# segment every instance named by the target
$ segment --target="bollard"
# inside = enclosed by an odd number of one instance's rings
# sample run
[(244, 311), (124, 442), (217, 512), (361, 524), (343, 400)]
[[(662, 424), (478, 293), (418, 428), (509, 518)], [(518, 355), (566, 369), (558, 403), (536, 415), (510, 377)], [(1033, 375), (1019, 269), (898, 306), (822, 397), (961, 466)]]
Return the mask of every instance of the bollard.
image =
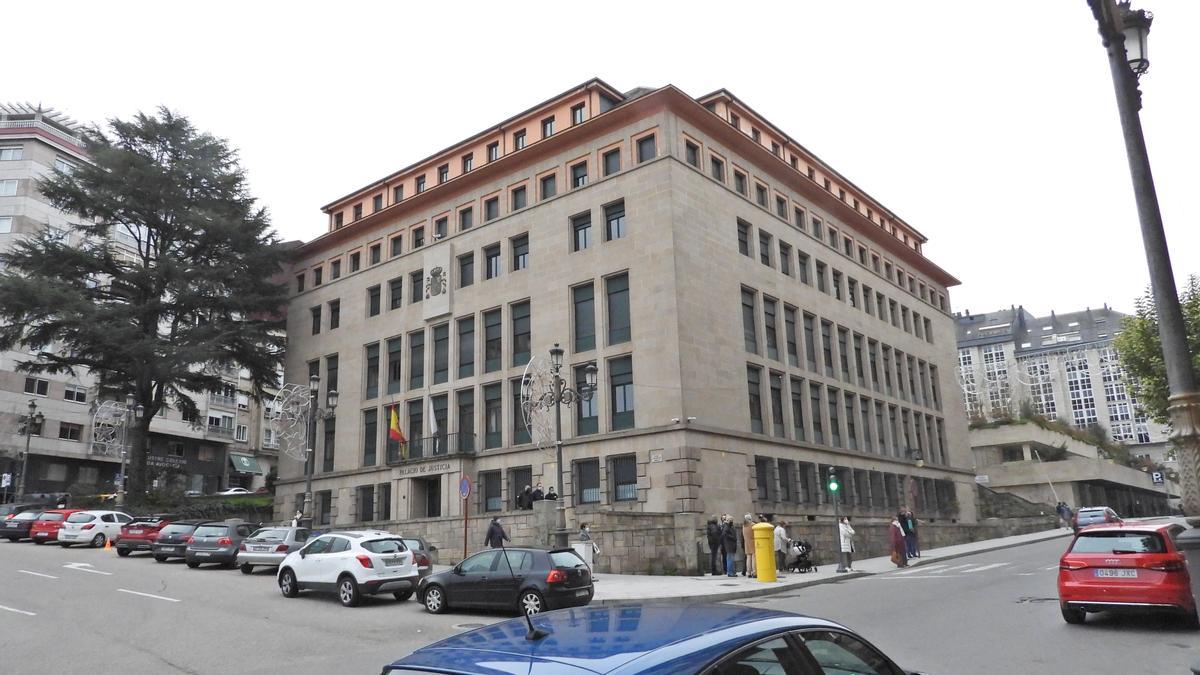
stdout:
[(758, 523), (753, 526), (754, 540), (754, 554), (756, 559), (757, 579), (761, 582), (777, 582), (774, 549), (774, 526), (768, 523)]

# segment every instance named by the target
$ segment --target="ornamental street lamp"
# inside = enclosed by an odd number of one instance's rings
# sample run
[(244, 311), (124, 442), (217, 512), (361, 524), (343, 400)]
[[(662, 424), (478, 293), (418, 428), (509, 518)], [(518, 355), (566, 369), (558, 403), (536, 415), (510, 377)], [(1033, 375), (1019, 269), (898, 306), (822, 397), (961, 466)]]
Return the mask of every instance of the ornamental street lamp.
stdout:
[(585, 384), (577, 390), (569, 388), (561, 375), (564, 350), (556, 343), (550, 351), (550, 373), (552, 378), (548, 388), (542, 392), (531, 392), (530, 404), (546, 410), (553, 406), (555, 417), (555, 440), (557, 468), (557, 487), (555, 547), (560, 548), (568, 547), (568, 536), (564, 498), (561, 405), (571, 406), (591, 400), (597, 388), (597, 370), (595, 364), (588, 364), (585, 369)]
[(1108, 54), (1153, 293), (1169, 388), (1168, 411), (1171, 421), (1171, 438), (1178, 449), (1183, 510), (1187, 516), (1200, 517), (1200, 392), (1197, 387), (1160, 212), (1140, 119), (1141, 97), (1137, 79), (1148, 70), (1147, 37), (1153, 16), (1145, 10), (1131, 10), (1128, 1), (1118, 3), (1113, 0), (1087, 0), (1100, 27), (1099, 31)]
[(30, 450), (30, 443), (32, 435), (36, 434), (40, 435), (45, 415), (37, 410), (36, 400), (30, 399), (28, 406), (29, 414), (19, 417), (20, 428), (26, 439), (24, 452), (22, 455), (20, 473), (18, 484), (18, 494), (17, 501), (24, 501), (25, 497), (26, 480)]
[(136, 404), (136, 400), (132, 393), (126, 395), (124, 412), (125, 422), (122, 432), (120, 483), (117, 498), (117, 506), (124, 506), (127, 494), (126, 490), (127, 482), (127, 467), (128, 457), (132, 449), (129, 442), (129, 430), (133, 419), (143, 419), (145, 409), (143, 405)]
[(323, 410), (318, 405), (318, 399), (320, 379), (318, 375), (313, 374), (309, 380), (309, 393), (307, 417), (308, 429), (307, 437), (308, 441), (306, 450), (307, 454), (305, 469), (305, 487), (303, 511), (301, 526), (311, 528), (313, 521), (313, 503), (312, 480), (314, 471), (317, 419), (326, 420), (334, 416), (338, 400), (338, 393), (335, 389), (327, 391), (326, 406)]

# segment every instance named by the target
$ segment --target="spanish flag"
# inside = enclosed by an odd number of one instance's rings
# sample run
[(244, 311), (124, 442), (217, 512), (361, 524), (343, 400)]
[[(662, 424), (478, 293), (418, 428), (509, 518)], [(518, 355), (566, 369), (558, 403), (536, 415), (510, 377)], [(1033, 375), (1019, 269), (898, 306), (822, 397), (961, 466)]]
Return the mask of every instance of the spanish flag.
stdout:
[(391, 406), (389, 429), (389, 438), (402, 444), (408, 442), (401, 430), (399, 420), (398, 412), (399, 406)]

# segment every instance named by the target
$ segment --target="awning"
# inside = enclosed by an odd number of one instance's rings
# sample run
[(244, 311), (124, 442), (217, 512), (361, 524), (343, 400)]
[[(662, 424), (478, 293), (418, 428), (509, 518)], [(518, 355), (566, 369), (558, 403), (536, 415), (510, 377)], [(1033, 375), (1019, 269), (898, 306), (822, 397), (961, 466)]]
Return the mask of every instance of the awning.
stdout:
[(230, 452), (229, 457), (231, 466), (234, 471), (239, 473), (254, 474), (263, 474), (256, 456)]

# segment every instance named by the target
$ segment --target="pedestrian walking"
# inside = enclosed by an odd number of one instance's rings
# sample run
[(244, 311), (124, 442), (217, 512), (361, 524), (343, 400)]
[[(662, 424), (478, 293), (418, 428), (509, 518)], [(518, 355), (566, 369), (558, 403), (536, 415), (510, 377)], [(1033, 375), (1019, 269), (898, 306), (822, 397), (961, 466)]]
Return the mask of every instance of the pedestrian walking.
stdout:
[(755, 550), (753, 528), (755, 521), (753, 514), (744, 514), (744, 522), (742, 526), (743, 544), (745, 555), (745, 566), (743, 571), (743, 575), (749, 577), (756, 577), (755, 556)]
[(893, 516), (890, 526), (888, 527), (889, 535), (889, 540), (891, 547), (891, 560), (898, 567), (904, 567), (908, 566), (906, 552), (905, 537), (903, 529), (899, 521), (898, 517)]
[(544, 500), (544, 492), (542, 487), (539, 482), (534, 489), (531, 494), (530, 508), (532, 508), (532, 503), (538, 501)]
[(784, 575), (787, 551), (790, 545), (790, 540), (787, 536), (786, 529), (788, 522), (780, 520), (776, 525), (773, 531), (773, 540), (776, 569), (779, 577)]
[(1065, 502), (1059, 501), (1056, 507), (1057, 512), (1064, 525), (1067, 529), (1071, 529), (1071, 520), (1072, 512), (1069, 506)]
[(491, 548), (502, 548), (505, 541), (511, 541), (501, 524), (499, 517), (493, 517), (486, 534), (485, 539), (485, 545)]
[(550, 501), (558, 501), (558, 495), (555, 489), (552, 485), (545, 494), (544, 499)]
[(722, 553), (721, 534), (720, 527), (718, 521), (720, 517), (715, 514), (706, 523), (706, 536), (710, 554), (710, 571), (711, 575), (715, 576), (719, 574), (718, 567), (718, 556), (721, 556), (721, 565), (723, 568), (724, 562)]
[(839, 549), (842, 563), (840, 571), (852, 571), (852, 562), (854, 550), (854, 539), (855, 531), (850, 524), (848, 517), (843, 516), (839, 522), (838, 526), (839, 532)]
[(725, 568), (726, 576), (731, 577), (735, 577), (735, 558), (737, 550), (737, 529), (732, 517), (728, 514), (724, 514), (722, 521), (722, 527), (721, 531), (722, 543), (724, 550)]
[(599, 552), (598, 546), (595, 542), (590, 533), (590, 526), (586, 523), (582, 523), (580, 527), (579, 537), (580, 541), (590, 544), (592, 549), (593, 555), (597, 555)]
[(903, 530), (905, 535), (906, 557), (909, 559), (920, 557), (917, 532), (918, 520), (914, 515), (911, 509), (904, 507), (899, 515), (899, 521)]

